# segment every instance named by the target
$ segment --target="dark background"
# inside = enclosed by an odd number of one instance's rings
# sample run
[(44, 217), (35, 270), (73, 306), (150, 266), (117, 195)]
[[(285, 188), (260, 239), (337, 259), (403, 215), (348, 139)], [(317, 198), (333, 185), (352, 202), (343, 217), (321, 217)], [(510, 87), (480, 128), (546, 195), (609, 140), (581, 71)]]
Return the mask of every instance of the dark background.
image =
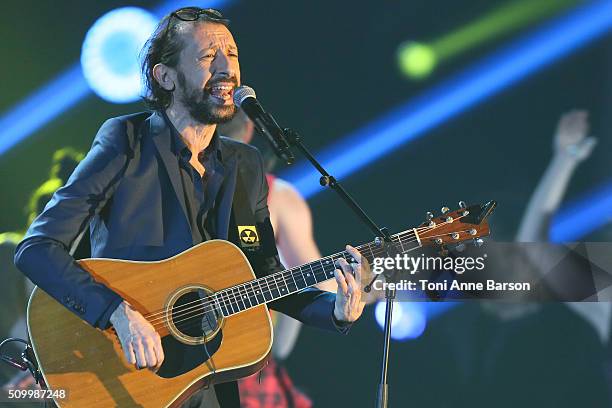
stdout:
[[(565, 199), (569, 200), (612, 178), (610, 123), (612, 40), (605, 36), (506, 90), (343, 180), (345, 186), (378, 223), (395, 232), (421, 222), (427, 210), (438, 211), (441, 205), (456, 206), (457, 201), (478, 202), (493, 199), (500, 203), (492, 225), (495, 240), (512, 240), (529, 197), (552, 156), (552, 139), (559, 115), (575, 107), (591, 111), (592, 134), (600, 140), (591, 158), (577, 169)], [(417, 83), (406, 80), (398, 71), (395, 56), (397, 45), (406, 39), (427, 40), (441, 36), (507, 2), (499, 0), (338, 2), (328, 1), (289, 2), (273, 1), (237, 1), (223, 10), (230, 19), (240, 51), (243, 81), (256, 89), (260, 99), (281, 124), (298, 129), (314, 152), (424, 91), (538, 24), (517, 30), (467, 52), (439, 67), (429, 79)], [(110, 9), (128, 4), (118, 1), (25, 1), (4, 3), (0, 24), (2, 46), (0, 113), (8, 109), (79, 59), (83, 37), (95, 20)], [(382, 335), (369, 308), (347, 338), (306, 328), (287, 364), (295, 379), (317, 401), (337, 401), (340, 406), (371, 406), (374, 400)], [(93, 94), (0, 157), (0, 190), (2, 194), (0, 232), (25, 229), (26, 205), (30, 193), (47, 178), (52, 151), (68, 145), (86, 152), (99, 126), (108, 118), (144, 109), (141, 104), (118, 105), (105, 102)], [(416, 341), (394, 342), (391, 366), (391, 401), (395, 407), (429, 403), (433, 406), (452, 406), (449, 393), (458, 393), (457, 406), (485, 401), (477, 391), (462, 391), (452, 379), (455, 374), (451, 337), (464, 330), (486, 330), (486, 322), (461, 325), (474, 318), (467, 307), (430, 323), (425, 335)], [(334, 252), (347, 242), (356, 244), (371, 239), (370, 234), (330, 191), (311, 198), (317, 240), (323, 254)], [(136, 0), (128, 5), (151, 8), (158, 3)], [(531, 362), (528, 343), (516, 353)], [(586, 239), (603, 239), (610, 234), (604, 229)]]

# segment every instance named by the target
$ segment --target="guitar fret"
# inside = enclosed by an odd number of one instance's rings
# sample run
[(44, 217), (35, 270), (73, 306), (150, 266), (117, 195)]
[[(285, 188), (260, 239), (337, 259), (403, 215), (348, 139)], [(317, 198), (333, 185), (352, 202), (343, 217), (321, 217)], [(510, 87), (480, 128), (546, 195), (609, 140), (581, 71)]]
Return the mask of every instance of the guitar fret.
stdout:
[(293, 282), (293, 286), (290, 288), (289, 289), (290, 292), (294, 292), (298, 291), (298, 286), (296, 280), (295, 282), (295, 277), (293, 271), (294, 270), (289, 270), (289, 275), (290, 275)]
[(229, 311), (226, 306), (224, 300), (222, 304), (218, 296), (219, 295), (216, 295), (214, 296), (215, 300), (219, 306), (219, 309), (224, 317), (226, 317), (229, 315)]
[[(241, 290), (242, 290), (242, 294), (243, 303), (245, 304), (246, 308), (247, 309), (252, 307), (253, 306), (248, 295), (249, 293), (245, 284), (243, 284)], [(248, 304), (250, 305), (246, 306), (246, 302), (250, 303)]]
[(294, 275), (294, 280), (295, 278), (295, 273), (297, 273), (297, 276), (298, 280), (296, 280), (296, 284), (299, 290), (306, 288), (308, 286), (306, 282), (305, 278), (301, 270), (301, 268), (297, 267), (295, 272)]
[(231, 310), (230, 314), (234, 314), (235, 312), (230, 292), (231, 292), (231, 289), (225, 291), (226, 295), (226, 307)]
[(307, 286), (311, 286), (317, 283), (317, 282), (314, 278), (313, 274), (311, 272), (307, 272), (305, 276), (303, 271), (302, 273), (302, 267), (300, 267), (300, 271), (304, 277), (304, 278), (306, 285)]
[(289, 288), (287, 284), (286, 278), (282, 272), (280, 276), (282, 280), (283, 285), (284, 283), (284, 288), (280, 288), (280, 293), (283, 295), (290, 293)]
[(256, 291), (254, 286), (255, 282), (251, 280), (250, 285), (250, 292), (249, 301), (250, 301), (252, 305), (259, 305), (260, 303), (256, 295)]
[(263, 294), (263, 289), (261, 285), (261, 281), (259, 280), (256, 281), (257, 287), (255, 290), (255, 293), (259, 304), (261, 304), (265, 303), (266, 300)]
[(317, 274), (314, 270), (312, 266), (312, 264), (308, 264), (308, 266), (311, 272), (316, 283), (318, 283), (320, 282), (318, 278), (317, 279)]
[(334, 267), (333, 262), (328, 259), (327, 259), (325, 263), (325, 265), (322, 261), (321, 263), (323, 267), (326, 272), (327, 276), (330, 278), (334, 277), (334, 272), (335, 268)]
[(318, 267), (316, 271), (315, 272), (315, 267), (314, 263), (311, 263), (310, 266), (314, 273), (317, 280), (317, 282), (322, 282), (328, 279), (324, 269), (318, 270)]
[[(398, 240), (399, 243), (401, 248), (401, 252), (402, 254), (406, 252), (406, 251), (403, 246), (402, 241), (400, 236), (397, 236)], [(393, 239), (392, 240), (393, 242)]]
[[(276, 299), (279, 298), (280, 294), (280, 290), (277, 283), (276, 278), (276, 276), (271, 276), (271, 277), (273, 280), (273, 285), (271, 289), (271, 293), (272, 299)], [(276, 287), (276, 289), (273, 288)]]
[(267, 277), (266, 276), (263, 280), (265, 283), (267, 288), (267, 292), (266, 290), (262, 290), (262, 293), (266, 302), (271, 300), (273, 299), (272, 295), (272, 291), (269, 284)]
[(243, 302), (243, 307), (241, 310), (240, 301), (242, 300), (240, 294), (240, 292), (236, 289), (238, 288), (233, 287), (232, 290), (232, 298), (239, 312), (245, 309), (246, 309)]

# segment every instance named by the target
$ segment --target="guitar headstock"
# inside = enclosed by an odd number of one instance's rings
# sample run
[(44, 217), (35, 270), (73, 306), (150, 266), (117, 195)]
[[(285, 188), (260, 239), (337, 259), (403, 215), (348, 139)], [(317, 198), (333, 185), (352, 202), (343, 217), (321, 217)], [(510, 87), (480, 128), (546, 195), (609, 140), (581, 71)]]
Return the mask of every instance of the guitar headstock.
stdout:
[(430, 212), (427, 213), (427, 221), (420, 225), (417, 229), (420, 242), (422, 246), (442, 246), (450, 244), (459, 244), (472, 239), (477, 245), (481, 245), (482, 241), (481, 237), (488, 236), (490, 233), (488, 222), (488, 218), (497, 205), (495, 201), (490, 201), (481, 205), (479, 204), (467, 206), (462, 200), (459, 204), (459, 209), (452, 211), (447, 207), (442, 207), (440, 216), (435, 216)]

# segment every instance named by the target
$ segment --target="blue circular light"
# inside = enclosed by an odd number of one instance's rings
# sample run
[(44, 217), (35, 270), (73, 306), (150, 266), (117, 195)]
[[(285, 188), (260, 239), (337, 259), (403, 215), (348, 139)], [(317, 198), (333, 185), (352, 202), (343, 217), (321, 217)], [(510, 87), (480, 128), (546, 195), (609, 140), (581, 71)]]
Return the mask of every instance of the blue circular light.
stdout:
[(82, 46), (81, 63), (83, 74), (92, 90), (99, 96), (105, 100), (114, 103), (128, 103), (137, 101), (143, 92), (143, 86), (140, 75), (139, 54), (146, 41), (153, 32), (157, 24), (157, 18), (146, 10), (135, 7), (123, 7), (111, 11), (105, 14), (96, 21), (87, 33)]
[[(398, 340), (402, 341), (419, 337), (424, 331), (426, 327), (426, 317), (419, 303), (395, 302), (393, 308), (393, 317), (391, 325), (391, 336), (394, 340)], [(384, 329), (385, 314), (386, 308), (386, 302), (382, 301), (377, 303), (375, 310), (375, 318), (380, 327)]]

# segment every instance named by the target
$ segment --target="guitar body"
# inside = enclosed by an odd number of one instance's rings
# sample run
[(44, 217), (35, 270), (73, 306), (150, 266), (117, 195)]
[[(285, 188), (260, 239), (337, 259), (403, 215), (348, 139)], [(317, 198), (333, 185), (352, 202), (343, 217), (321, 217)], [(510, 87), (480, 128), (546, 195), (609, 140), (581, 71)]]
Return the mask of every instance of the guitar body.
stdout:
[(67, 398), (55, 400), (60, 407), (177, 407), (197, 390), (211, 384), (229, 381), (255, 373), (265, 365), (272, 347), (272, 326), (267, 307), (263, 304), (227, 317), (209, 312), (202, 318), (186, 321), (179, 313), (173, 314), (174, 308), (205, 301), (207, 294), (255, 279), (252, 269), (243, 253), (234, 245), (226, 241), (214, 240), (203, 243), (169, 259), (157, 262), (139, 262), (104, 259), (86, 259), (78, 262), (97, 280), (117, 292), (145, 317), (150, 316), (161, 337), (165, 355), (164, 363), (156, 374), (147, 369), (138, 370), (126, 361), (118, 339), (112, 328), (103, 331), (92, 327), (37, 287), (32, 294), (28, 308), (28, 327), (34, 352), (47, 386), (50, 390), (67, 390)]

